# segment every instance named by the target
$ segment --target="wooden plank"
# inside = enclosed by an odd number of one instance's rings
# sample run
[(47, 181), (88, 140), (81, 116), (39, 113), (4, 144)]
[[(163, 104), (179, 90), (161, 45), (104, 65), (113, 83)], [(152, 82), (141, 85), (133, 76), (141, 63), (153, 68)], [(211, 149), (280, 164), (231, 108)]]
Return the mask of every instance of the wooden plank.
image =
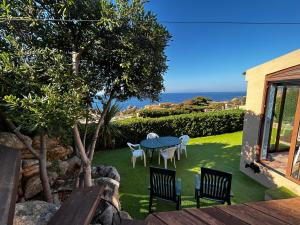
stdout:
[(17, 195), (17, 192), (19, 180), (19, 176), (21, 160), (21, 151), (13, 149), (0, 145), (0, 161), (1, 159), (0, 168), (0, 224), (4, 224), (8, 225), (13, 224), (13, 220)]
[(192, 215), (184, 211), (173, 211), (171, 212), (163, 212), (155, 214), (155, 216), (169, 225), (188, 225), (186, 224), (193, 225), (200, 225), (207, 224), (201, 220), (198, 219)]
[(138, 220), (134, 220), (122, 219), (121, 225), (145, 225), (147, 224), (143, 221)]
[(210, 207), (206, 208), (198, 209), (195, 208), (185, 209), (185, 211), (191, 214), (197, 218), (198, 219), (209, 224), (222, 225), (246, 225), (246, 223), (235, 217), (224, 212), (218, 208), (216, 207)]
[(221, 210), (249, 224), (253, 224), (258, 225), (256, 224), (272, 225), (277, 224), (275, 225), (280, 225), (287, 224), (277, 219), (253, 208), (246, 205), (233, 205), (231, 206), (223, 206), (217, 207)]
[(265, 213), (271, 216), (289, 224), (295, 224), (299, 223), (300, 219), (300, 212), (299, 208), (300, 204), (300, 200), (298, 200), (298, 204), (296, 205), (289, 203), (289, 201), (273, 200), (275, 201), (270, 201), (251, 203), (247, 203), (245, 204), (255, 209)]
[(145, 223), (148, 225), (168, 225), (162, 221), (155, 216), (156, 215), (151, 214), (145, 219)]
[(104, 188), (97, 185), (92, 187), (81, 189), (77, 189), (72, 192), (70, 196), (63, 204), (50, 220), (48, 224), (51, 225), (89, 225), (94, 215), (96, 209), (100, 201), (102, 190)]
[(300, 197), (296, 197), (298, 198), (292, 198), (277, 200), (272, 200), (267, 202), (270, 202), (275, 203), (279, 205), (287, 208), (293, 210), (297, 210), (295, 211), (300, 212), (300, 207), (299, 209), (300, 201)]
[(296, 197), (298, 198), (284, 199), (278, 200), (274, 200), (268, 201), (268, 202), (278, 205), (278, 206), (286, 208), (292, 211), (296, 211), (296, 212), (300, 213), (300, 197)]

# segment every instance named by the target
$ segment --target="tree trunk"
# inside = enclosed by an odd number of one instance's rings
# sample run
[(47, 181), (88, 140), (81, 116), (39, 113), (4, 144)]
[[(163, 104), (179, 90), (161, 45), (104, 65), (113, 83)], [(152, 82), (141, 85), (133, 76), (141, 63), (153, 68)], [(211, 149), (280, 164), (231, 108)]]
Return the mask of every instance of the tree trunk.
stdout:
[(83, 138), (83, 145), (85, 149), (86, 147), (86, 140), (88, 128), (88, 114), (86, 117), (85, 128)]
[(76, 123), (73, 128), (73, 132), (75, 140), (76, 145), (79, 151), (83, 164), (84, 179), (85, 187), (89, 187), (92, 186), (91, 168), (91, 162), (87, 156), (85, 149), (81, 140), (79, 131)]
[(39, 167), (40, 171), (40, 177), (43, 189), (44, 197), (47, 202), (53, 203), (53, 197), (51, 193), (51, 189), (50, 187), (49, 180), (47, 172), (47, 153), (46, 140), (46, 136), (42, 131), (40, 138), (40, 144), (41, 142), (40, 151)]
[(89, 157), (90, 161), (92, 161), (95, 149), (99, 134), (101, 128), (104, 122), (104, 119), (110, 107), (113, 96), (112, 98), (112, 92), (111, 95), (108, 101), (105, 105), (103, 111), (99, 120), (94, 134), (92, 140), (91, 144), (89, 148)]

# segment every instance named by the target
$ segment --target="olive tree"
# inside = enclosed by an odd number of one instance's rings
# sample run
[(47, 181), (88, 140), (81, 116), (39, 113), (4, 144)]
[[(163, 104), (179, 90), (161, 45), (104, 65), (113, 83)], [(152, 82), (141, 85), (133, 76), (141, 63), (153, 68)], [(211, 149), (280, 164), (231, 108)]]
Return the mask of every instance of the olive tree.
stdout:
[(157, 20), (154, 14), (144, 9), (145, 1), (137, 0), (130, 1), (124, 0), (117, 0), (113, 2), (106, 0), (91, 0), (87, 1), (73, 0), (44, 1), (40, 0), (18, 0), (7, 6), (9, 10), (2, 12), (8, 18), (21, 17), (29, 20), (7, 20), (7, 29), (23, 46), (54, 49), (61, 51), (70, 63), (69, 68), (75, 80), (81, 79), (80, 83), (73, 83), (74, 87), (79, 89), (83, 85), (87, 87), (87, 91), (81, 97), (86, 100), (83, 109), (90, 109), (97, 98), (102, 104), (102, 109), (91, 143), (85, 145), (78, 128), (79, 119), (88, 113), (84, 111), (72, 125), (75, 142), (83, 162), (84, 180), (85, 186), (91, 186), (91, 164), (100, 130), (104, 122), (105, 116), (113, 100), (124, 101), (132, 97), (136, 97), (140, 99), (149, 98), (156, 101), (163, 88), (163, 75), (167, 68), (166, 63), (167, 59), (164, 51), (170, 38), (170, 34)]

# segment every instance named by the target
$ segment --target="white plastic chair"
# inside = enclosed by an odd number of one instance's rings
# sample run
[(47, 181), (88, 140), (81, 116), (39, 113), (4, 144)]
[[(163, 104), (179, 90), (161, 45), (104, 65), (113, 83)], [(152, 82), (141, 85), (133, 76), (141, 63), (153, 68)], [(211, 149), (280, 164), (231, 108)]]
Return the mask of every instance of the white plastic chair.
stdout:
[(159, 138), (159, 135), (155, 133), (151, 133), (147, 134), (147, 137), (145, 138), (150, 139)]
[(158, 157), (158, 162), (160, 165), (160, 157), (161, 155), (164, 159), (165, 169), (167, 169), (167, 160), (170, 159), (172, 163), (172, 160), (174, 160), (174, 166), (176, 169), (175, 157), (174, 157), (177, 147), (170, 147), (172, 148), (163, 149), (165, 150), (160, 150), (160, 154), (158, 155), (159, 159)]
[(179, 138), (181, 142), (177, 147), (178, 147), (177, 153), (178, 159), (179, 160), (180, 160), (180, 156), (184, 150), (185, 154), (187, 159), (187, 145), (190, 139), (191, 138), (187, 135), (184, 135), (180, 137)]
[(133, 168), (135, 168), (136, 158), (141, 157), (142, 160), (144, 160), (144, 165), (146, 168), (146, 158), (145, 153), (143, 149), (141, 149), (140, 144), (133, 144), (128, 142), (127, 144), (131, 150), (132, 154), (132, 158)]

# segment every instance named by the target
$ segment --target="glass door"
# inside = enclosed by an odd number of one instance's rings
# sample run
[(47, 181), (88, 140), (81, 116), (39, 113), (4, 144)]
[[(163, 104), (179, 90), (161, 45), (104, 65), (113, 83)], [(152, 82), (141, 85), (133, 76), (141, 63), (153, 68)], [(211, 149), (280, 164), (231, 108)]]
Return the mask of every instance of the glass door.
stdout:
[(300, 183), (300, 92), (299, 94), (296, 113), (295, 117), (294, 128), (293, 127), (291, 142), (289, 156), (289, 161), (287, 169), (287, 176)]

